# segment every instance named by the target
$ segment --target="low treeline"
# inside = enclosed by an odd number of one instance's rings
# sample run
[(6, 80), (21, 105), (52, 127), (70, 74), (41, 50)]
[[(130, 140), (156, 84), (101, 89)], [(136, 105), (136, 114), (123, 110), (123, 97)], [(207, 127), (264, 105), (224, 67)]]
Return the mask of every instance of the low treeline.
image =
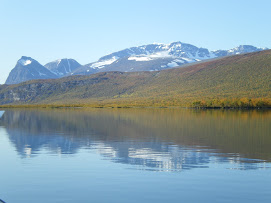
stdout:
[(65, 104), (61, 103), (47, 104), (12, 104), (0, 105), (0, 108), (82, 108), (86, 107), (95, 108), (172, 108), (170, 107), (176, 108), (180, 107), (189, 108), (240, 108), (244, 109), (253, 108), (271, 108), (271, 98), (225, 98), (207, 99), (189, 100), (191, 101), (178, 98), (174, 98), (152, 99), (144, 98), (136, 100), (127, 100), (118, 98), (113, 100), (95, 101), (85, 101), (84, 103), (80, 103), (75, 101)]
[(251, 98), (253, 99), (245, 98), (232, 98), (230, 99), (219, 99), (201, 100), (197, 100), (192, 103), (192, 107), (199, 108), (271, 108), (271, 99), (267, 98)]

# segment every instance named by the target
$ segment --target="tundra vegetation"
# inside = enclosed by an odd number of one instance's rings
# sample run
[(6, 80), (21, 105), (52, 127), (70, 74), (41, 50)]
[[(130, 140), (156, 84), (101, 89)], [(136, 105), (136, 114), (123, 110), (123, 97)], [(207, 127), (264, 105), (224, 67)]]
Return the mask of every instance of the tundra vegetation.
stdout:
[(159, 71), (147, 72), (109, 72), (99, 73), (87, 76), (73, 76), (59, 79), (39, 80), (35, 80), (13, 85), (6, 85), (0, 86), (0, 104), (4, 107), (102, 107), (184, 107), (207, 108), (267, 108), (271, 107), (271, 50), (256, 52), (217, 59), (183, 67)]

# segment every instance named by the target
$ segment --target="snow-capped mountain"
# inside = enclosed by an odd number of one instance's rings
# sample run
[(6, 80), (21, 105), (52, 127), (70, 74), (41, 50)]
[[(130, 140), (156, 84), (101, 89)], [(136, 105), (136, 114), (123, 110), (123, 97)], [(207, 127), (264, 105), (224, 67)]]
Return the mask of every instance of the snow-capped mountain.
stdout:
[(76, 61), (73, 59), (62, 59), (51, 62), (43, 66), (33, 59), (32, 58), (23, 56), (17, 63), (14, 69), (10, 73), (6, 81), (6, 84), (14, 84), (35, 79), (43, 79), (58, 78), (73, 75), (87, 75), (99, 72), (116, 71), (128, 72), (141, 71), (156, 71), (175, 67), (190, 63), (197, 62), (218, 57), (228, 56), (232, 55), (265, 50), (266, 48), (259, 48), (249, 45), (242, 45), (229, 50), (222, 50), (210, 51), (205, 48), (199, 48), (193, 45), (180, 42), (174, 42), (170, 44), (160, 44), (156, 43), (152, 44), (129, 48), (101, 57), (98, 61), (82, 66)]
[(129, 48), (105, 56), (100, 58), (97, 62), (91, 63), (84, 66), (80, 67), (71, 73), (71, 75), (78, 74), (86, 75), (87, 74), (92, 74), (97, 72), (112, 71), (123, 71), (127, 72), (138, 71), (149, 71), (160, 70), (180, 66), (189, 63), (196, 62), (204, 60), (209, 59), (237, 54), (259, 51), (266, 49), (267, 48), (257, 48), (253, 46), (248, 45), (244, 45), (228, 50), (224, 50), (210, 51), (205, 48), (199, 48), (193, 45), (188, 44), (180, 42), (174, 42), (170, 44), (152, 44)]
[(44, 66), (49, 70), (59, 77), (62, 77), (70, 73), (76, 69), (77, 68), (81, 66), (76, 60), (72, 59), (61, 59), (48, 63), (45, 65)]
[(21, 59), (19, 59), (16, 65), (12, 70), (9, 75), (6, 81), (6, 84), (15, 84), (30, 80), (37, 79), (44, 79), (57, 78), (57, 76), (50, 71), (35, 60), (30, 57), (22, 56)]

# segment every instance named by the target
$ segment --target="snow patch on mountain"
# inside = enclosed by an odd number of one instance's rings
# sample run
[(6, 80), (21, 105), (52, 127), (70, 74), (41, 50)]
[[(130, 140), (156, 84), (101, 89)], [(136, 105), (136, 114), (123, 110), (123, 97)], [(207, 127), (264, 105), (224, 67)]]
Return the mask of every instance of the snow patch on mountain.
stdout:
[(173, 61), (169, 63), (166, 65), (169, 67), (175, 67), (179, 65), (175, 62)]
[(169, 51), (162, 51), (160, 52), (155, 53), (151, 55), (150, 56), (150, 57), (155, 58), (164, 58), (171, 57), (173, 56), (169, 54)]
[(62, 60), (63, 59), (59, 59), (55, 62), (57, 62), (57, 66), (59, 66), (59, 65)]
[(179, 59), (175, 59), (174, 61), (178, 63), (185, 63), (185, 60)]
[(132, 56), (134, 57), (129, 57), (128, 60), (143, 61), (149, 61), (154, 60), (150, 57), (144, 56)]
[(97, 62), (90, 65), (89, 67), (95, 69), (100, 69), (105, 67), (103, 66), (109, 65), (113, 63), (119, 59), (120, 58), (115, 56), (111, 58), (112, 59)]
[[(143, 61), (149, 61), (154, 60), (160, 58), (176, 58), (168, 53), (170, 52), (168, 51), (161, 51), (153, 54), (147, 54), (135, 56), (134, 55), (128, 58), (128, 60)], [(148, 53), (148, 51), (146, 52)]]
[(26, 66), (32, 63), (32, 61), (28, 59), (27, 60), (23, 59), (21, 59), (18, 61), (21, 65)]

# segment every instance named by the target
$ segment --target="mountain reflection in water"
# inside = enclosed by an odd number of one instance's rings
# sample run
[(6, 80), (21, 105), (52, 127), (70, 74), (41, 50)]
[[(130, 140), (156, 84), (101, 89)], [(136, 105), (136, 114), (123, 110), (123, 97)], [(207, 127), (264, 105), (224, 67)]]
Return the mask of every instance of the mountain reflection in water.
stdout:
[(228, 163), (238, 169), (256, 169), (264, 167), (271, 161), (271, 111), (201, 110), (173, 109), (67, 109), (45, 110), (19, 110), (6, 110), (0, 120), (0, 126), (4, 127), (8, 133), (9, 138), (22, 158), (37, 156), (45, 150), (53, 155), (60, 154), (70, 154), (79, 153), (80, 149), (87, 149), (100, 154), (105, 158), (114, 162), (134, 165), (143, 170), (156, 170), (160, 171), (189, 169), (196, 168), (207, 168), (209, 163)]

